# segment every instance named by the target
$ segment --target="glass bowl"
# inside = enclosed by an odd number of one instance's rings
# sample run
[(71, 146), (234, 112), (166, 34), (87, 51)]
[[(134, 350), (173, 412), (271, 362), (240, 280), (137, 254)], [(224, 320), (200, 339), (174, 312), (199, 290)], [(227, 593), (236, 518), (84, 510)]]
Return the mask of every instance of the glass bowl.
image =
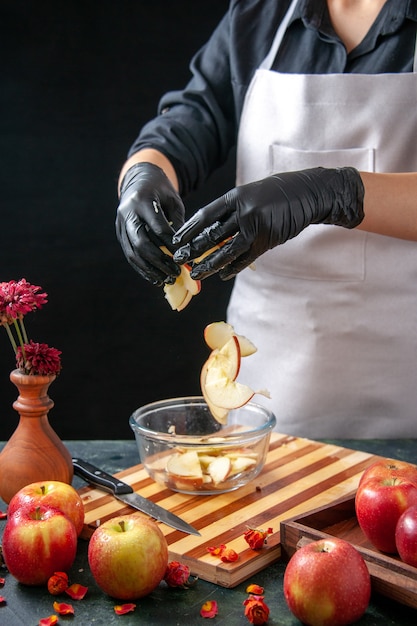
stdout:
[(170, 489), (181, 493), (206, 495), (223, 493), (237, 489), (255, 478), (263, 468), (268, 450), (271, 432), (277, 423), (273, 413), (263, 406), (250, 402), (240, 408), (229, 411), (227, 425), (220, 424), (213, 418), (207, 405), (202, 397), (194, 396), (168, 399), (148, 404), (137, 409), (131, 416), (129, 422), (135, 436), (141, 462), (152, 479)]

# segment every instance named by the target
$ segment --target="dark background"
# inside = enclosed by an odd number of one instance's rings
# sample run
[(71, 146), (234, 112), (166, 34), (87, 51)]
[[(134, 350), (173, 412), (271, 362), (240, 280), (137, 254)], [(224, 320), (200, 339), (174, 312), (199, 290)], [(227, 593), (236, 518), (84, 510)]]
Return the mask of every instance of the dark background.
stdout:
[[(29, 337), (62, 350), (62, 372), (49, 390), (55, 405), (49, 415), (51, 424), (62, 439), (105, 438), (133, 438), (127, 419), (133, 410), (142, 404), (167, 397), (200, 393), (199, 370), (208, 353), (202, 336), (206, 323), (224, 318), (231, 285), (215, 277), (206, 280), (199, 296), (181, 313), (171, 311), (160, 289), (149, 285), (131, 270), (115, 238), (116, 179), (129, 147), (142, 125), (155, 114), (158, 100), (164, 91), (182, 87), (189, 78), (188, 59), (203, 44), (225, 11), (229, 1), (161, 0), (3, 0), (0, 6), (1, 81), (0, 86), (1, 161), (0, 174), (1, 221), (0, 226), (0, 281), (24, 278), (48, 292), (48, 303), (39, 311), (25, 317)], [(18, 392), (8, 377), (16, 362), (4, 328), (0, 328), (0, 440), (6, 440), (16, 428), (18, 417), (12, 406)], [(203, 189), (185, 199), (189, 213), (233, 185), (233, 165), (230, 161)]]

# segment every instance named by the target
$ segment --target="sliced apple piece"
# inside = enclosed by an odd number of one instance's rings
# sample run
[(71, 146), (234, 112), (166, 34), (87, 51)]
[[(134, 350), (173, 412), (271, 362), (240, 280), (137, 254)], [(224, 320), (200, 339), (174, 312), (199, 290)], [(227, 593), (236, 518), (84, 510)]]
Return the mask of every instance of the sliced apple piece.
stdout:
[(214, 406), (205, 392), (205, 383), (208, 366), (211, 356), (209, 358), (203, 365), (200, 376), (200, 386), (202, 393), (204, 399), (211, 413), (215, 420), (221, 424), (226, 424), (228, 416), (229, 410)]
[(166, 467), (166, 471), (178, 489), (179, 488), (185, 489), (192, 487), (200, 487), (203, 483), (203, 474), (199, 458), (196, 451), (187, 451), (189, 452), (182, 453), (178, 452), (171, 455), (168, 459)]
[(192, 268), (189, 265), (185, 264), (181, 268), (181, 272), (183, 275), (184, 284), (189, 292), (194, 296), (198, 294), (201, 290), (201, 281), (193, 279), (190, 274)]
[(216, 370), (209, 369), (207, 373), (205, 385), (205, 392), (211, 403), (221, 408), (229, 410), (241, 407), (250, 401), (256, 392), (248, 386), (239, 383), (225, 376), (220, 376)]
[(212, 351), (208, 361), (208, 371), (212, 369), (218, 370), (219, 374), (227, 377), (233, 380), (237, 378), (240, 368), (241, 359), (240, 346), (236, 336), (232, 334), (232, 337), (225, 343), (221, 349)]
[[(165, 284), (163, 288), (167, 300), (173, 310), (181, 311), (188, 305), (194, 295), (197, 295), (201, 289), (201, 281), (192, 279), (190, 273), (191, 267), (185, 263), (181, 268), (180, 274), (176, 279), (175, 283), (171, 284)], [(166, 255), (173, 256), (165, 246), (161, 246), (161, 249)]]
[(230, 474), (236, 474), (245, 471), (256, 464), (256, 460), (252, 458), (242, 456), (231, 460), (231, 469)]
[(212, 479), (215, 484), (218, 484), (224, 482), (229, 474), (231, 469), (231, 462), (229, 458), (222, 456), (218, 456), (208, 467), (208, 472)]
[(221, 349), (234, 334), (237, 338), (240, 346), (241, 356), (248, 356), (256, 352), (257, 349), (253, 343), (248, 339), (245, 336), (235, 333), (233, 326), (223, 321), (216, 322), (213, 322), (207, 325), (204, 331), (204, 338), (207, 344), (212, 349)]

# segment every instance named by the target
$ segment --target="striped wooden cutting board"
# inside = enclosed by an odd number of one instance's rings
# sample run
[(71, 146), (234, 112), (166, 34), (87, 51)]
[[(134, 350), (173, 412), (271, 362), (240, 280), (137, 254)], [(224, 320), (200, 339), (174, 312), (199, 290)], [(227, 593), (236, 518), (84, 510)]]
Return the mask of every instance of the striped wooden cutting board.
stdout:
[[(233, 492), (225, 494), (206, 496), (192, 496), (173, 492), (156, 483), (150, 478), (142, 465), (137, 465), (116, 474), (141, 494), (181, 517), (200, 531), (201, 537), (186, 535), (163, 524), (159, 525), (168, 542), (171, 560), (178, 560), (190, 567), (191, 573), (203, 579), (225, 587), (233, 587), (252, 576), (279, 558), (281, 554), (279, 529), (280, 522), (304, 512), (333, 502), (355, 491), (361, 474), (365, 468), (378, 458), (367, 453), (281, 434), (273, 433), (265, 467), (259, 476), (249, 484)], [(101, 490), (89, 487), (85, 487), (79, 490), (84, 503), (86, 514), (82, 537), (88, 539), (99, 524), (116, 515), (132, 513), (132, 509)], [(260, 551), (251, 550), (242, 536), (248, 527), (263, 529), (272, 528), (274, 532), (269, 536), (266, 546)], [(207, 551), (207, 547), (225, 544), (239, 553), (239, 559), (233, 563), (224, 563)]]

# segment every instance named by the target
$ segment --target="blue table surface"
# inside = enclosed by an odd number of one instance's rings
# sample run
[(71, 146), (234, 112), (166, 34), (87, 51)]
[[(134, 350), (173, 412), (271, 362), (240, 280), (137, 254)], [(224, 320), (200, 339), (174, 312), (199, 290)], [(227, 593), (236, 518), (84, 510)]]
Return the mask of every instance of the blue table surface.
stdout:
[[(278, 561), (256, 575), (254, 580), (249, 580), (232, 589), (227, 589), (199, 579), (191, 589), (170, 589), (163, 582), (151, 595), (136, 601), (136, 610), (123, 616), (116, 615), (113, 608), (117, 602), (102, 592), (95, 583), (89, 570), (87, 558), (87, 541), (80, 539), (76, 560), (70, 572), (70, 581), (88, 586), (88, 593), (82, 601), (72, 601), (67, 595), (57, 597), (59, 601), (73, 603), (75, 616), (59, 617), (59, 624), (72, 624), (78, 626), (108, 626), (115, 624), (126, 626), (141, 624), (148, 626), (177, 626), (202, 624), (207, 622), (198, 614), (202, 605), (206, 600), (217, 600), (219, 613), (211, 622), (216, 625), (243, 626), (250, 623), (244, 616), (243, 601), (247, 598), (246, 587), (249, 583), (254, 582), (264, 587), (265, 601), (270, 609), (269, 626), (300, 626), (300, 622), (291, 614), (284, 600), (282, 587), (285, 562)], [(53, 598), (46, 589), (22, 586), (2, 567), (0, 574), (6, 579), (0, 593), (7, 601), (0, 606), (0, 626), (36, 626), (41, 618), (53, 614)], [(140, 462), (134, 440), (119, 441), (96, 440), (92, 441), (64, 441), (71, 454), (85, 458), (113, 474)], [(374, 593), (370, 604), (364, 616), (356, 623), (360, 626), (416, 626), (417, 611)], [(378, 455), (405, 460), (417, 463), (417, 440), (325, 440), (329, 442)], [(81, 479), (74, 477), (73, 485), (77, 488), (84, 485)], [(0, 524), (0, 537), (5, 524), (3, 520)], [(0, 501), (0, 510), (6, 510), (6, 505)], [(0, 451), (5, 444), (0, 442)]]

